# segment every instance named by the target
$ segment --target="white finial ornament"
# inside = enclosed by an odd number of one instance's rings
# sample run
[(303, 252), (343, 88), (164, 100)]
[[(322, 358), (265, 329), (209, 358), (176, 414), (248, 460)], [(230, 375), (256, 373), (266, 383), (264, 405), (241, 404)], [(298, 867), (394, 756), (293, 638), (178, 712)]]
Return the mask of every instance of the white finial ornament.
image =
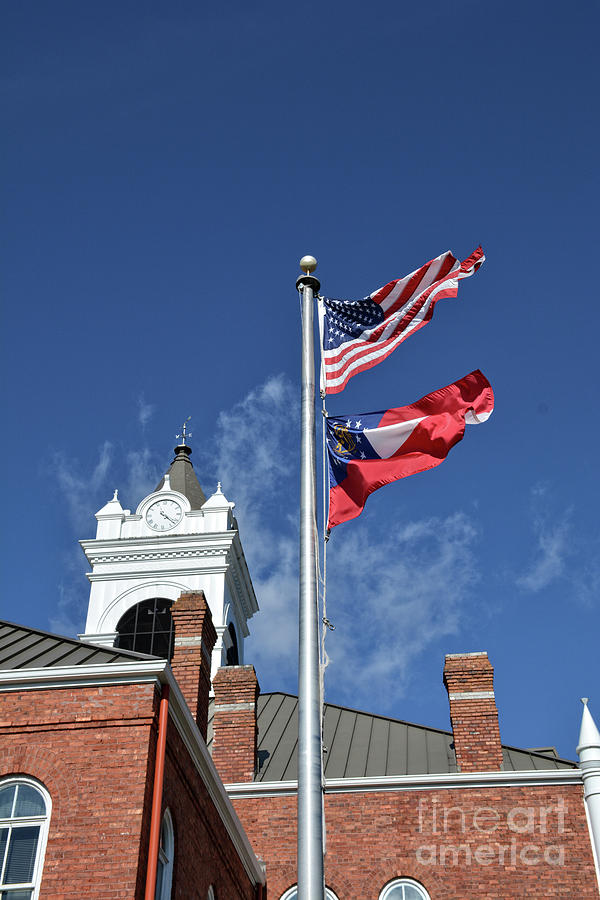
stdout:
[(117, 501), (118, 499), (118, 489), (116, 489), (114, 490), (113, 501)]
[(300, 263), (300, 267), (303, 272), (308, 275), (312, 273), (317, 267), (317, 261), (315, 257), (311, 255), (306, 255), (301, 258)]

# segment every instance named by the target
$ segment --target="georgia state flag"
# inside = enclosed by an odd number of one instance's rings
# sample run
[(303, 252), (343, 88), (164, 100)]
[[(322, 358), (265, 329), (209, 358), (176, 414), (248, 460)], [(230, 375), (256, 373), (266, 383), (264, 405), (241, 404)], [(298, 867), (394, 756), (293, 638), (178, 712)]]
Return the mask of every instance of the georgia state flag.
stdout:
[(330, 481), (328, 529), (361, 514), (369, 494), (388, 483), (439, 465), (447, 456), (451, 448), (464, 437), (465, 424), (478, 424), (487, 420), (494, 409), (494, 396), (491, 386), (481, 371), (476, 370), (455, 383), (435, 391), (408, 406), (351, 417), (328, 417), (326, 421)]

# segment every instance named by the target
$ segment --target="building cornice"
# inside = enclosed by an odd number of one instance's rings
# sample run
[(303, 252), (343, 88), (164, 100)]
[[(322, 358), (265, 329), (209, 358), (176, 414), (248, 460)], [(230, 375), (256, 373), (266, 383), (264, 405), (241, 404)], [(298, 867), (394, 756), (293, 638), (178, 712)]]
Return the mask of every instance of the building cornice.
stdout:
[(156, 535), (132, 537), (100, 539), (96, 538), (78, 541), (88, 560), (92, 564), (119, 561), (133, 553), (143, 555), (159, 552), (175, 551), (182, 546), (193, 547), (197, 550), (200, 546), (205, 545), (207, 550), (211, 550), (215, 553), (226, 554), (233, 543), (233, 539), (237, 532), (232, 531), (203, 533), (199, 532), (156, 536)]
[(121, 662), (95, 665), (55, 666), (36, 669), (32, 668), (0, 671), (0, 692), (20, 690), (50, 689), (75, 686), (86, 687), (118, 683), (123, 684), (161, 682), (161, 675), (165, 669), (166, 661), (158, 660), (138, 660), (130, 662)]
[(154, 683), (157, 687), (161, 684), (168, 684), (171, 691), (169, 709), (170, 715), (210, 796), (248, 874), (254, 884), (265, 884), (265, 871), (256, 856), (220, 778), (204, 741), (184, 699), (170, 666), (166, 660), (141, 660), (137, 661), (99, 665), (88, 665), (7, 670), (0, 670), (0, 692), (5, 692), (72, 687), (93, 687), (117, 684), (135, 684)]
[[(414, 791), (467, 788), (484, 788), (492, 786), (513, 787), (582, 784), (582, 772), (577, 769), (517, 771), (508, 772), (454, 773), (325, 779), (325, 794), (366, 792)], [(244, 799), (265, 797), (290, 796), (297, 794), (297, 781), (263, 782), (235, 783), (224, 785), (231, 799)]]

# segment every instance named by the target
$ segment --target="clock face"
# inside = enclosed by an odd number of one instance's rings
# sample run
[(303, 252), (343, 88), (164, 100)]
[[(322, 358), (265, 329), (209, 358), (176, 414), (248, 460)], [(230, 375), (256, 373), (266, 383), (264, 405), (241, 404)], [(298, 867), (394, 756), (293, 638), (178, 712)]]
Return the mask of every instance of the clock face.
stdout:
[(177, 525), (181, 521), (183, 513), (181, 506), (174, 500), (168, 499), (154, 501), (148, 509), (145, 516), (147, 524), (154, 530), (161, 532), (171, 529)]

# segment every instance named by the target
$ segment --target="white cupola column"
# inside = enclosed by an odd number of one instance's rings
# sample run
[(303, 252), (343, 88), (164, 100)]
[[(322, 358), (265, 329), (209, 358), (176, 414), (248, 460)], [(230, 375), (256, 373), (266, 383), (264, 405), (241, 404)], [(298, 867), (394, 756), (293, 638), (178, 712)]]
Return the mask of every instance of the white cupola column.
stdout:
[(584, 787), (584, 795), (589, 817), (592, 842), (595, 850), (596, 865), (600, 867), (600, 734), (588, 706), (588, 698), (581, 698), (584, 705), (578, 746), (576, 751), (579, 757)]

